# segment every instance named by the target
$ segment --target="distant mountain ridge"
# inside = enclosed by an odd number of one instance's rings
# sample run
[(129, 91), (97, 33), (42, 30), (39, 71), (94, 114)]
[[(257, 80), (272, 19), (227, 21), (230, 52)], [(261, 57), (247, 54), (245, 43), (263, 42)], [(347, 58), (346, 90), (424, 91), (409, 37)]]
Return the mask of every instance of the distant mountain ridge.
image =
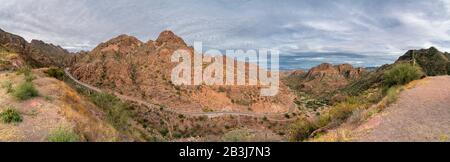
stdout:
[(56, 46), (52, 44), (48, 44), (42, 41), (38, 40), (33, 40), (29, 43), (23, 38), (19, 36), (0, 30), (0, 49), (3, 54), (1, 58), (4, 69), (10, 69), (19, 68), (20, 66), (27, 65), (34, 67), (47, 67), (54, 66), (61, 67), (65, 66), (73, 55), (71, 53), (59, 46)]

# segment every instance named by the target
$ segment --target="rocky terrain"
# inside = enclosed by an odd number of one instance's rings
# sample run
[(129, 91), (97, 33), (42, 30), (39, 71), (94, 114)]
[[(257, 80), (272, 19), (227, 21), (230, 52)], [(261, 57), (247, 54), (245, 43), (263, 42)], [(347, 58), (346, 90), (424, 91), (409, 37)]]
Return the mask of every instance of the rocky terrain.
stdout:
[(367, 72), (362, 68), (354, 68), (352, 65), (348, 64), (333, 65), (328, 63), (324, 63), (315, 67), (306, 72), (299, 70), (292, 72), (288, 77), (292, 79), (297, 79), (297, 83), (294, 83), (295, 88), (301, 91), (316, 94), (328, 93), (340, 88), (344, 87), (352, 81), (359, 79), (362, 75)]
[(171, 74), (172, 70), (178, 63), (171, 63), (171, 57), (173, 52), (180, 49), (184, 49), (194, 54), (193, 48), (188, 46), (182, 39), (170, 31), (163, 31), (155, 41), (151, 40), (146, 42), (142, 42), (133, 36), (122, 35), (99, 45), (93, 50), (78, 60), (70, 69), (71, 73), (81, 81), (107, 90), (118, 92), (124, 95), (130, 96), (142, 99), (153, 103), (162, 105), (182, 111), (197, 111), (195, 112), (222, 111), (252, 112), (259, 113), (282, 113), (287, 111), (295, 106), (292, 101), (294, 97), (285, 85), (281, 85), (280, 93), (275, 97), (264, 97), (260, 96), (259, 86), (208, 86), (204, 85), (196, 86), (176, 86), (171, 81)]
[[(348, 64), (335, 65), (324, 63), (307, 71), (298, 70), (281, 73), (281, 82), (279, 94), (271, 98), (260, 96), (261, 85), (230, 86), (201, 84), (194, 86), (187, 85), (177, 86), (171, 82), (172, 69), (178, 64), (170, 61), (174, 51), (184, 49), (192, 56), (197, 55), (182, 39), (170, 31), (163, 31), (157, 39), (144, 42), (132, 36), (122, 35), (100, 44), (91, 51), (83, 51), (73, 54), (58, 46), (35, 40), (29, 43), (19, 36), (0, 30), (0, 104), (0, 141), (59, 141), (61, 136), (67, 141), (251, 141), (285, 141), (293, 137), (293, 141), (347, 141), (347, 130), (351, 132), (378, 122), (372, 133), (366, 134), (357, 131), (363, 141), (394, 141), (400, 133), (405, 141), (440, 140), (448, 140), (448, 132), (442, 131), (448, 127), (445, 120), (433, 120), (437, 118), (446, 118), (446, 89), (437, 87), (444, 85), (448, 77), (425, 78), (425, 81), (433, 81), (434, 84), (422, 85), (400, 94), (400, 99), (395, 103), (396, 95), (412, 81), (426, 77), (450, 74), (450, 54), (433, 48), (409, 51), (394, 63), (370, 70), (354, 67)], [(385, 110), (391, 115), (376, 118), (372, 117)], [(419, 132), (419, 136), (411, 136), (411, 131)], [(429, 136), (429, 131), (437, 131), (437, 135)], [(230, 58), (223, 57), (224, 63), (229, 62)], [(245, 64), (246, 69), (256, 65)], [(210, 63), (203, 63), (203, 69), (207, 67)], [(431, 105), (434, 109), (424, 110)], [(433, 98), (431, 101), (422, 95)], [(414, 123), (420, 118), (421, 123)]]
[(29, 43), (21, 37), (4, 31), (0, 29), (0, 69), (16, 69), (22, 66), (27, 65), (34, 67), (47, 67), (54, 66), (61, 67), (65, 66), (73, 55), (66, 50), (59, 46), (56, 46), (52, 44), (48, 44), (42, 41), (38, 40), (33, 40)]

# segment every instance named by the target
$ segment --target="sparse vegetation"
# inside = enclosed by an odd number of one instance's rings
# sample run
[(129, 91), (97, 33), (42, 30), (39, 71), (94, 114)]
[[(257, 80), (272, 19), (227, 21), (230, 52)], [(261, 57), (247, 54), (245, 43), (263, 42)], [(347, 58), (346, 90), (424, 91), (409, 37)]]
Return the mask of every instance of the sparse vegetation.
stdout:
[(34, 85), (30, 82), (25, 82), (17, 86), (13, 93), (13, 96), (20, 100), (27, 100), (31, 98), (36, 97), (39, 95), (37, 90), (35, 89)]
[(24, 74), (26, 76), (31, 75), (31, 68), (27, 66), (23, 67), (17, 70), (16, 73), (18, 75)]
[(89, 96), (94, 103), (99, 107), (103, 109), (106, 113), (108, 122), (112, 124), (115, 128), (123, 131), (126, 130), (129, 124), (128, 121), (131, 115), (131, 113), (127, 110), (128, 108), (127, 104), (124, 103), (119, 99), (113, 95), (105, 93), (101, 93), (97, 94), (96, 93)]
[(59, 80), (63, 80), (65, 75), (65, 73), (63, 69), (59, 68), (53, 68), (55, 67), (51, 68), (50, 68), (43, 73), (45, 73), (50, 77), (51, 77), (55, 78)]
[(246, 142), (251, 141), (252, 137), (250, 136), (252, 135), (248, 129), (238, 129), (230, 131), (223, 135), (222, 140), (222, 141), (227, 142)]
[(239, 99), (237, 100), (233, 100), (233, 102), (240, 105), (249, 106), (252, 104), (252, 101), (244, 99)]
[(319, 116), (317, 120), (310, 121), (306, 119), (300, 119), (291, 126), (292, 130), (291, 131), (291, 140), (296, 141), (302, 141), (310, 137), (312, 133), (320, 128), (336, 126), (344, 122), (356, 112), (366, 109), (369, 105), (368, 101), (360, 97), (348, 97), (345, 101), (341, 102), (330, 108)]
[(47, 137), (47, 141), (50, 142), (79, 142), (80, 140), (80, 139), (79, 135), (78, 135), (71, 130), (67, 128), (59, 128), (50, 133), (51, 134)]
[(203, 106), (202, 111), (206, 113), (213, 112), (214, 112), (214, 110), (208, 107), (204, 107)]
[(6, 89), (7, 94), (8, 93), (12, 93), (14, 90), (12, 86), (12, 83), (10, 81), (6, 81), (2, 83), (2, 88)]
[(291, 141), (302, 141), (308, 138), (314, 130), (318, 129), (318, 126), (313, 122), (309, 121), (305, 119), (298, 119), (291, 127), (291, 133), (290, 131), (291, 137)]
[(20, 113), (16, 109), (12, 108), (7, 108), (7, 109), (1, 112), (0, 114), (0, 118), (3, 123), (18, 123), (22, 122), (23, 119)]
[(389, 88), (386, 92), (387, 104), (390, 104), (394, 102), (398, 99), (398, 94), (401, 88), (398, 86), (393, 87)]
[(395, 65), (384, 73), (384, 82), (383, 82), (386, 87), (390, 87), (398, 85), (404, 85), (414, 80), (420, 79), (424, 74), (423, 73), (419, 67), (411, 65), (412, 64), (406, 63), (401, 63)]

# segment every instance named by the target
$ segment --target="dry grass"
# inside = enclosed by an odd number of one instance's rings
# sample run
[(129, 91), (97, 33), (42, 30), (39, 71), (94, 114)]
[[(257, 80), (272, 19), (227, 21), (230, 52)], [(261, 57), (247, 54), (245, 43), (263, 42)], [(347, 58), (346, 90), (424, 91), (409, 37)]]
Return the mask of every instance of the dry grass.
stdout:
[[(65, 83), (49, 77), (43, 73), (44, 68), (37, 70), (33, 70), (32, 74), (37, 77), (33, 82), (35, 87), (39, 92), (41, 96), (25, 101), (19, 102), (11, 96), (7, 94), (5, 89), (0, 89), (0, 104), (5, 105), (10, 105), (16, 107), (22, 114), (24, 119), (23, 122), (16, 125), (7, 125), (0, 123), (0, 141), (45, 141), (48, 134), (49, 134), (58, 127), (65, 126), (63, 127), (73, 128), (73, 132), (79, 135), (79, 141), (120, 141), (125, 139), (120, 138), (120, 133), (107, 123), (103, 121), (103, 115), (101, 110), (80, 95), (74, 90), (66, 85)], [(14, 83), (23, 81), (24, 75), (16, 75), (12, 73), (0, 74), (0, 82), (7, 80)], [(45, 99), (50, 97), (51, 100)]]

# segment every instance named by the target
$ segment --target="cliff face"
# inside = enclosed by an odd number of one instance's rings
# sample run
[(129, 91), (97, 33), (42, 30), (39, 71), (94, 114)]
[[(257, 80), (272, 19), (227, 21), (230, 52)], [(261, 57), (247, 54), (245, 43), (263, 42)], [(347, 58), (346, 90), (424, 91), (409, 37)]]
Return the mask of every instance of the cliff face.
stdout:
[(163, 31), (155, 41), (151, 40), (145, 43), (132, 36), (122, 35), (101, 44), (93, 50), (85, 55), (77, 59), (71, 68), (71, 73), (82, 81), (89, 84), (108, 90), (118, 92), (122, 94), (184, 111), (242, 111), (265, 112), (285, 112), (289, 107), (293, 106), (293, 97), (284, 85), (281, 85), (281, 89), (279, 95), (275, 97), (264, 97), (260, 96), (260, 87), (256, 86), (176, 86), (171, 81), (171, 77), (172, 69), (179, 63), (171, 63), (171, 57), (173, 52), (180, 49), (188, 50), (193, 56), (193, 49), (187, 46), (183, 40), (170, 31)]
[(29, 65), (33, 67), (42, 67), (57, 66), (61, 67), (65, 65), (72, 55), (67, 51), (60, 47), (42, 42), (43, 41), (33, 40), (30, 44), (26, 40), (19, 36), (0, 30), (0, 52), (3, 53), (1, 58), (3, 62), (1, 66), (5, 69), (11, 69), (18, 68), (24, 65)]

